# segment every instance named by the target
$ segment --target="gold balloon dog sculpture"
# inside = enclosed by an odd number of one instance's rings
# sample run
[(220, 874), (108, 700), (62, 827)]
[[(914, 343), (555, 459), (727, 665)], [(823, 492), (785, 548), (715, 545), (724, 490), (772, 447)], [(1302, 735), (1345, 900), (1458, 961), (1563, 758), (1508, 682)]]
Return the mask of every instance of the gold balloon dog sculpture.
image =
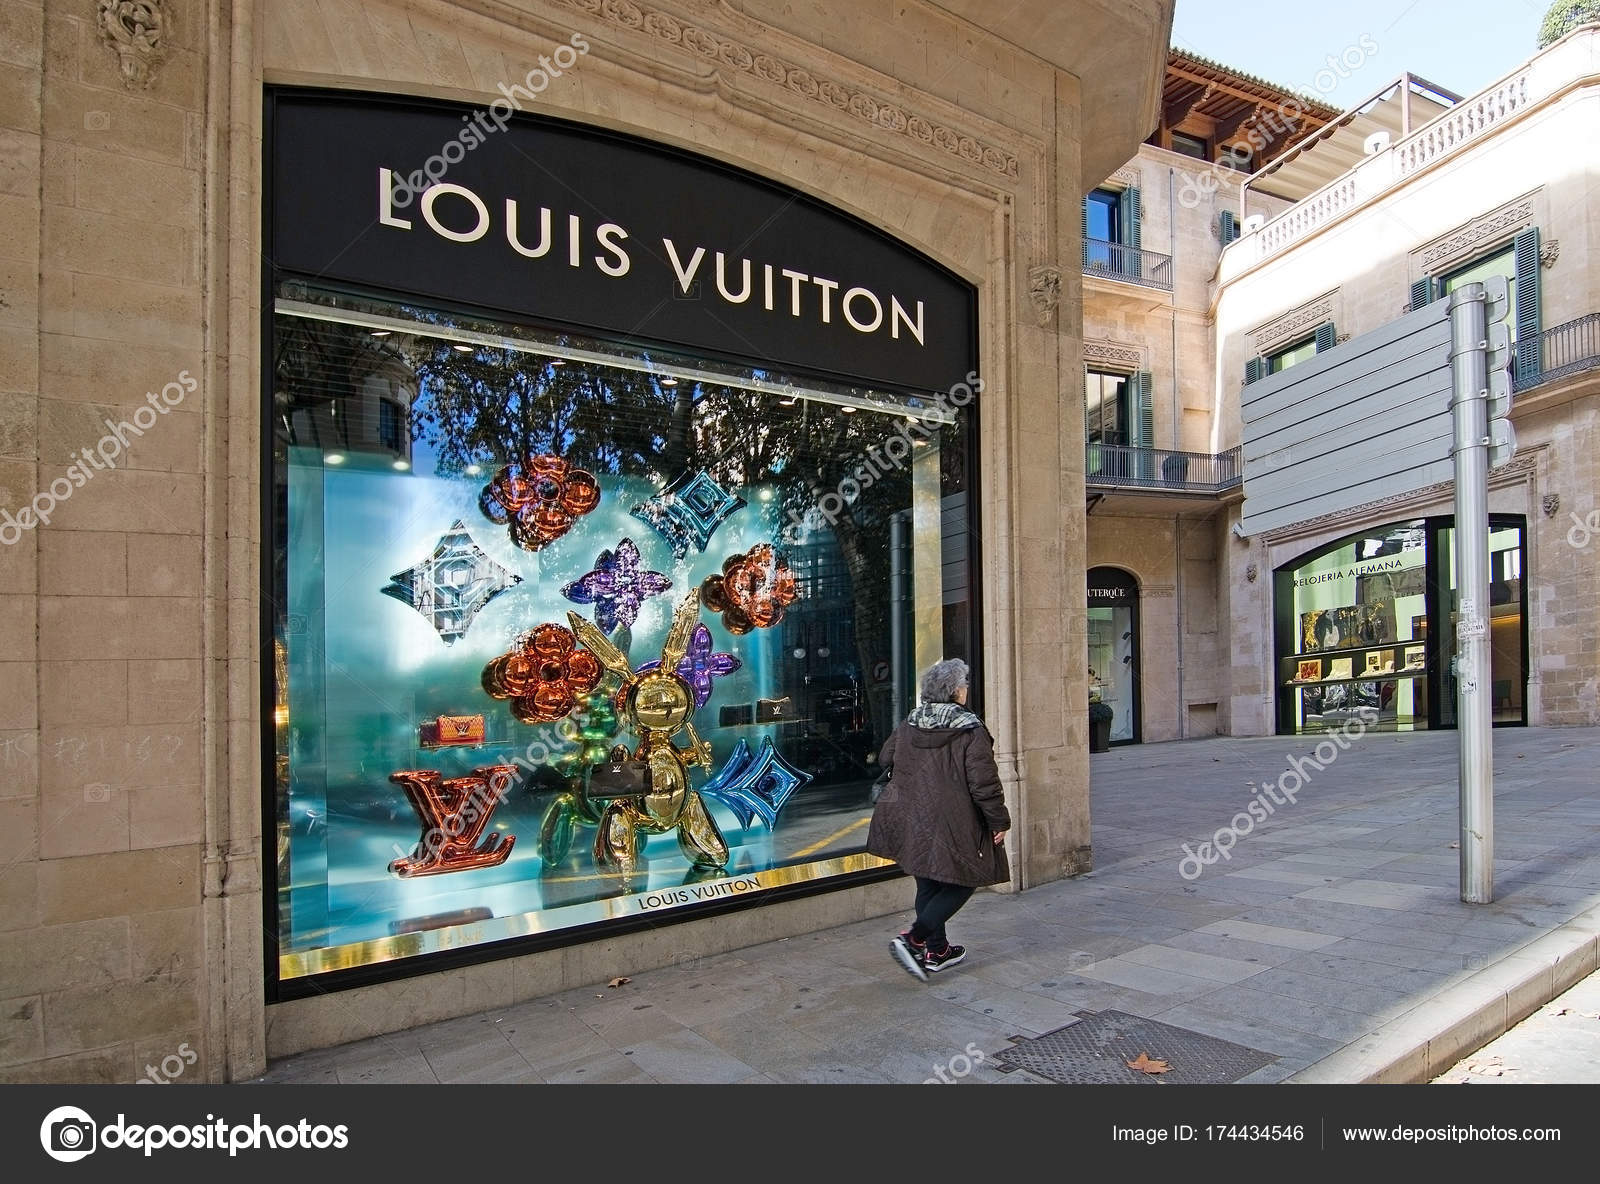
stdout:
[[(596, 866), (631, 871), (638, 862), (639, 834), (654, 835), (676, 829), (679, 847), (696, 866), (721, 868), (728, 862), (729, 846), (698, 793), (690, 788), (688, 766), (692, 763), (710, 770), (712, 746), (697, 735), (692, 722), (695, 704), (692, 686), (675, 672), (688, 651), (694, 628), (699, 621), (699, 591), (692, 590), (677, 610), (661, 653), (659, 668), (636, 674), (625, 656), (597, 626), (570, 610), (567, 617), (578, 639), (608, 669), (625, 680), (618, 696), (624, 720), (640, 741), (630, 758), (647, 764), (650, 790), (642, 795), (611, 800), (602, 813), (593, 851)], [(681, 730), (686, 733), (690, 748), (680, 750), (671, 738)]]

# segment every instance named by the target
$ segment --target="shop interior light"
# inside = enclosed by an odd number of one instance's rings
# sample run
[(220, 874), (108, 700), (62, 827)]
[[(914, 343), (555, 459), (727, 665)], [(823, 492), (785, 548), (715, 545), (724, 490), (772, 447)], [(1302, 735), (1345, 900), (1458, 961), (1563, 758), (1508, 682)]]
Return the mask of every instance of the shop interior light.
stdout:
[(324, 460), (326, 464), (337, 465), (344, 463), (346, 458), (344, 454), (335, 452), (325, 454)]
[(669, 376), (660, 380), (660, 385), (667, 387), (672, 387), (678, 385), (678, 379)]
[(401, 459), (393, 462), (393, 468), (398, 471), (406, 471), (410, 469), (410, 463), (405, 460)]
[(393, 331), (384, 329), (386, 330), (376, 330), (372, 331), (371, 336), (377, 338), (388, 337)]
[(462, 352), (471, 352), (473, 347), (467, 344), (456, 344), (452, 347), (457, 351)]
[(858, 408), (850, 405), (845, 405), (842, 409), (845, 414), (853, 414), (857, 412)]
[(481, 466), (477, 464), (469, 464), (464, 470), (467, 476), (475, 476), (481, 474), (482, 470)]
[(566, 359), (560, 358), (553, 358), (548, 360), (548, 365), (556, 367), (567, 365)]

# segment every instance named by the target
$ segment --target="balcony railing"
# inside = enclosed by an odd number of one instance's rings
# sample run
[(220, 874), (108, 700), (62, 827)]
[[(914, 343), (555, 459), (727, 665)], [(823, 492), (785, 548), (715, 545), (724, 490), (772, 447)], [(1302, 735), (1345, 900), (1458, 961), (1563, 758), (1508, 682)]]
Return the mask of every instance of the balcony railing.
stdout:
[(1085, 238), (1083, 246), (1083, 270), (1085, 275), (1104, 277), (1167, 291), (1172, 291), (1172, 269), (1170, 256), (1143, 250), (1122, 244), (1094, 238)]
[(1527, 390), (1571, 374), (1600, 367), (1600, 313), (1593, 313), (1549, 329), (1541, 334), (1540, 369), (1535, 376), (1517, 383), (1517, 390)]
[(1100, 488), (1165, 490), (1192, 493), (1220, 493), (1239, 485), (1242, 479), (1240, 449), (1236, 447), (1220, 454), (1201, 453), (1097, 443), (1088, 443), (1086, 450), (1086, 485)]

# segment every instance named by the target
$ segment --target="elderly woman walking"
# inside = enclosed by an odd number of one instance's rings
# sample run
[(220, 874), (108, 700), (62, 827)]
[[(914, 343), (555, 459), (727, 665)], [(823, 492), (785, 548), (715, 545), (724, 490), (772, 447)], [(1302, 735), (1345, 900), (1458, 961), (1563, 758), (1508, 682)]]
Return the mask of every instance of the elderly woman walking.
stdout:
[(969, 670), (964, 662), (954, 658), (936, 663), (921, 676), (919, 704), (885, 742), (879, 760), (886, 783), (877, 801), (867, 840), (868, 852), (894, 860), (916, 880), (915, 920), (911, 928), (891, 940), (891, 951), (904, 968), (919, 980), (964, 960), (965, 947), (948, 942), (945, 925), (979, 887), (1004, 882), (1010, 878), (1003, 840), (1011, 824), (993, 753), (993, 740), (979, 717), (967, 709)]

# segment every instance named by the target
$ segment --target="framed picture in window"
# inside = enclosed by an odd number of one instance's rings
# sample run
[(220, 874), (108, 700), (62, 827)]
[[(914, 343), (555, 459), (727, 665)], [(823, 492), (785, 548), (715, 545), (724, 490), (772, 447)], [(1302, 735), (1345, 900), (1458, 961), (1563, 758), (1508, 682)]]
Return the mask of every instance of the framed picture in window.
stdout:
[(1348, 679), (1353, 678), (1353, 659), (1349, 657), (1330, 659), (1327, 678), (1331, 680)]
[(1320, 659), (1312, 659), (1299, 661), (1296, 682), (1307, 682), (1320, 681), (1321, 677), (1322, 664)]

